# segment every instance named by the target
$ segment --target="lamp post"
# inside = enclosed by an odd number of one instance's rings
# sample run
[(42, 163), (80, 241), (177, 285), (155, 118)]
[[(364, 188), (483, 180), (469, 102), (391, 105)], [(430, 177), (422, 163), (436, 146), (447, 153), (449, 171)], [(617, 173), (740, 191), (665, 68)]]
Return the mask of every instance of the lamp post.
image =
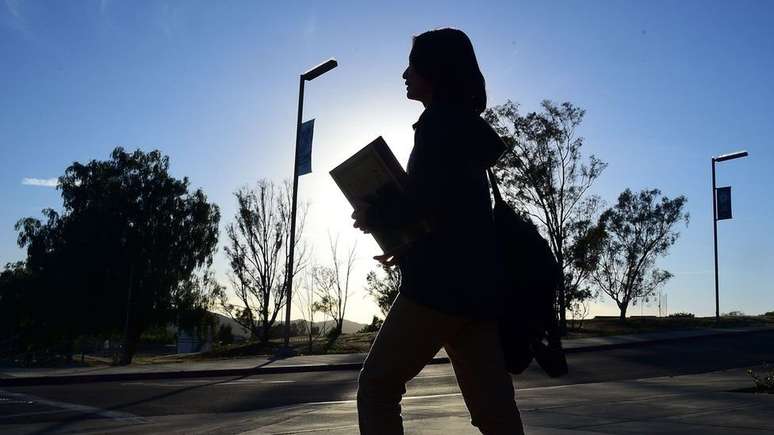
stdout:
[(291, 300), (293, 283), (294, 267), (294, 258), (295, 236), (297, 201), (299, 156), (298, 151), (301, 134), (301, 129), (303, 109), (304, 85), (306, 81), (310, 81), (333, 69), (338, 65), (336, 59), (330, 59), (299, 75), (299, 95), (294, 158), (294, 168), (291, 217), (290, 240), (286, 279), (287, 279), (286, 310), (285, 323), (284, 346), (278, 353), (281, 356), (291, 356), (293, 353), (289, 346), (291, 313)]
[(719, 291), (718, 268), (718, 253), (717, 230), (718, 213), (717, 206), (716, 170), (716, 163), (739, 158), (748, 157), (748, 151), (741, 151), (733, 153), (727, 154), (711, 158), (712, 167), (712, 188), (713, 210), (713, 225), (714, 247), (714, 263), (715, 285), (716, 325), (718, 324), (720, 318), (719, 303)]

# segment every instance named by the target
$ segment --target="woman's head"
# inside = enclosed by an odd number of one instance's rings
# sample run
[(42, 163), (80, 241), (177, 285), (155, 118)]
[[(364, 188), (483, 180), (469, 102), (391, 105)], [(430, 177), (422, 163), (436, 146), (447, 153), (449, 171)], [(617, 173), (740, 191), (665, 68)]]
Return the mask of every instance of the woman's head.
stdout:
[(461, 106), (478, 114), (482, 113), (486, 107), (485, 81), (480, 71), (471, 42), (465, 33), (457, 29), (445, 28), (426, 32), (414, 37), (412, 49), (409, 58), (409, 65), (403, 75), (407, 85), (407, 97), (427, 103), (447, 103)]

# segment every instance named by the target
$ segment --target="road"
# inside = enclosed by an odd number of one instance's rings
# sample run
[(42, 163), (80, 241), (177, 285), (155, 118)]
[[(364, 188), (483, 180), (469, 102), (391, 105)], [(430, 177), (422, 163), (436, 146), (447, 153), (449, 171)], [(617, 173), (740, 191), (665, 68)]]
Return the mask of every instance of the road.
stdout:
[[(268, 412), (282, 406), (326, 402), (349, 401), (355, 398), (357, 383), (357, 371), (322, 372), (214, 378), (92, 383), (69, 385), (5, 387), (0, 390), (0, 432), (22, 431), (25, 427), (36, 430), (63, 430), (81, 420), (112, 419), (130, 423), (165, 416), (216, 414), (226, 417), (230, 414), (249, 412)], [(517, 389), (671, 376), (759, 365), (774, 360), (774, 330), (741, 335), (721, 336), (648, 344), (634, 347), (568, 354), (571, 374), (559, 379), (550, 379), (533, 367), (513, 379)], [(407, 397), (453, 395), (459, 392), (450, 364), (427, 366), (408, 386)]]

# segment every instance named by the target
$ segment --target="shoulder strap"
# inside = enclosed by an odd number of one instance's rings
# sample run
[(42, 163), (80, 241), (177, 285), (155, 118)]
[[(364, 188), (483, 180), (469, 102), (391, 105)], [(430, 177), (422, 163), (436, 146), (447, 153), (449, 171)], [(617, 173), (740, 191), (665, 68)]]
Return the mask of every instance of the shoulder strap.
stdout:
[(495, 200), (495, 204), (504, 202), (500, 193), (498, 185), (497, 180), (491, 168), (487, 168), (487, 173), (489, 180), (493, 193)]

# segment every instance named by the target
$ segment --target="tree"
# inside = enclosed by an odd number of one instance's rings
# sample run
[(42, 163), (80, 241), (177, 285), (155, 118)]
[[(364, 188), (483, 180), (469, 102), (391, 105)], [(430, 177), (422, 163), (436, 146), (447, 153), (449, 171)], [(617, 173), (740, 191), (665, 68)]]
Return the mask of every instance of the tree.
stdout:
[(41, 296), (33, 292), (34, 285), (33, 278), (26, 266), (23, 262), (8, 263), (0, 274), (0, 355), (12, 355), (26, 348), (30, 342), (28, 334), (41, 329), (35, 324), (42, 319), (34, 315), (35, 305), (34, 297)]
[(301, 282), (294, 294), (294, 303), (301, 313), (305, 326), (305, 334), (307, 335), (309, 352), (311, 352), (315, 337), (324, 334), (324, 327), (315, 327), (315, 315), (322, 310), (317, 295), (315, 288), (315, 280), (314, 271), (316, 266), (310, 264), (303, 273)]
[(592, 217), (578, 212), (593, 209), (582, 205), (589, 189), (607, 165), (592, 154), (586, 163), (582, 161), (580, 150), (584, 143), (584, 138), (576, 136), (576, 130), (583, 120), (585, 111), (568, 102), (557, 105), (545, 99), (542, 103), (543, 112), (521, 115), (516, 104), (509, 101), (505, 104), (488, 109), (484, 116), (504, 140), (507, 148), (495, 169), (503, 187), (505, 199), (513, 206), (538, 221), (565, 276), (564, 283), (557, 293), (557, 303), (562, 331), (566, 330), (566, 311), (572, 298), (578, 299), (589, 296), (587, 292), (576, 292), (574, 282), (588, 275), (575, 269), (575, 263), (568, 257), (573, 248), (573, 242), (585, 237), (572, 237), (571, 233), (577, 222)]
[(615, 301), (620, 311), (620, 320), (625, 321), (628, 305), (638, 298), (646, 298), (654, 294), (657, 289), (673, 276), (670, 272), (654, 268), (657, 257), (666, 255), (669, 248), (677, 241), (679, 234), (674, 228), (676, 224), (682, 221), (687, 225), (689, 221), (689, 214), (682, 212), (687, 201), (684, 195), (673, 199), (662, 196), (659, 189), (644, 190), (636, 194), (627, 189), (619, 195), (616, 204), (601, 215), (599, 225), (604, 234), (599, 266), (591, 275), (593, 281), (596, 286)]
[(174, 321), (180, 307), (175, 307), (175, 289), (197, 269), (210, 265), (217, 242), (219, 215), (218, 207), (210, 203), (200, 189), (189, 192), (189, 178), (177, 179), (169, 175), (169, 158), (156, 151), (145, 153), (139, 150), (128, 153), (118, 146), (107, 161), (93, 160), (86, 164), (73, 163), (58, 180), (63, 200), (63, 211), (60, 215), (52, 210), (45, 210), (46, 224), (32, 218), (21, 219), (16, 227), (19, 232), (19, 246), (27, 248), (27, 268), (41, 280), (41, 291), (58, 298), (46, 302), (57, 304), (64, 318), (58, 325), (65, 327), (64, 335), (69, 341), (77, 334), (124, 330), (124, 345), (119, 364), (130, 364), (140, 336), (146, 328)]
[(329, 244), (331, 252), (331, 262), (329, 266), (317, 266), (313, 271), (319, 299), (318, 308), (334, 320), (335, 326), (332, 336), (339, 336), (342, 332), (344, 318), (350, 293), (350, 280), (355, 260), (356, 244), (353, 244), (344, 258), (341, 257), (338, 248), (338, 235), (334, 241), (329, 234)]
[(570, 307), (571, 316), (570, 321), (570, 328), (574, 330), (581, 330), (584, 322), (590, 311), (589, 298), (581, 301), (576, 300), (573, 306)]
[[(275, 187), (274, 183), (264, 179), (259, 181), (254, 189), (244, 187), (235, 192), (238, 208), (234, 222), (227, 226), (228, 245), (224, 248), (231, 268), (230, 278), (233, 290), (241, 306), (230, 303), (224, 291), (220, 295), (221, 305), (227, 314), (264, 343), (270, 339), (270, 332), (286, 303), (287, 296), (291, 217), (291, 201), (292, 189), (289, 182), (284, 182), (281, 187)], [(301, 240), (306, 212), (306, 208), (303, 204), (300, 209), (295, 242), (294, 277), (303, 270), (306, 257)]]
[[(15, 264), (13, 277), (24, 279), (14, 285), (19, 310), (25, 315), (16, 315), (20, 350), (37, 354), (44, 353), (64, 353), (69, 356), (75, 338), (80, 334), (111, 328), (97, 310), (94, 316), (89, 316), (91, 309), (95, 308), (88, 296), (98, 294), (94, 287), (94, 259), (90, 252), (83, 252), (82, 246), (88, 243), (86, 239), (76, 243), (67, 243), (67, 239), (78, 240), (74, 225), (65, 226), (67, 220), (52, 209), (45, 209), (42, 213), (46, 218), (45, 222), (29, 217), (16, 222), (15, 228), (19, 233), (17, 241), (20, 247), (28, 249), (25, 262)], [(81, 264), (76, 263), (75, 258), (80, 258)]]
[(214, 316), (210, 311), (213, 307), (217, 296), (222, 291), (222, 287), (215, 279), (211, 270), (207, 269), (191, 274), (189, 278), (182, 280), (172, 291), (172, 307), (175, 313), (176, 323), (179, 329), (192, 330), (196, 331), (200, 334), (215, 326), (216, 321)]
[(569, 225), (569, 239), (567, 255), (568, 266), (564, 271), (565, 298), (567, 310), (571, 313), (572, 321), (572, 326), (580, 328), (583, 320), (589, 311), (589, 301), (597, 297), (599, 292), (590, 285), (590, 275), (597, 267), (601, 252), (604, 233), (597, 223), (597, 211), (602, 204), (598, 197), (592, 196), (584, 199), (576, 209)]
[(367, 285), (366, 290), (370, 296), (374, 298), (383, 315), (386, 316), (393, 302), (398, 295), (401, 283), (401, 274), (398, 267), (381, 264), (381, 268), (384, 274), (384, 278), (380, 278), (376, 271), (369, 272), (366, 278)]
[(382, 326), (385, 321), (374, 315), (370, 324), (364, 326), (364, 327), (357, 331), (359, 333), (367, 333), (378, 332)]

